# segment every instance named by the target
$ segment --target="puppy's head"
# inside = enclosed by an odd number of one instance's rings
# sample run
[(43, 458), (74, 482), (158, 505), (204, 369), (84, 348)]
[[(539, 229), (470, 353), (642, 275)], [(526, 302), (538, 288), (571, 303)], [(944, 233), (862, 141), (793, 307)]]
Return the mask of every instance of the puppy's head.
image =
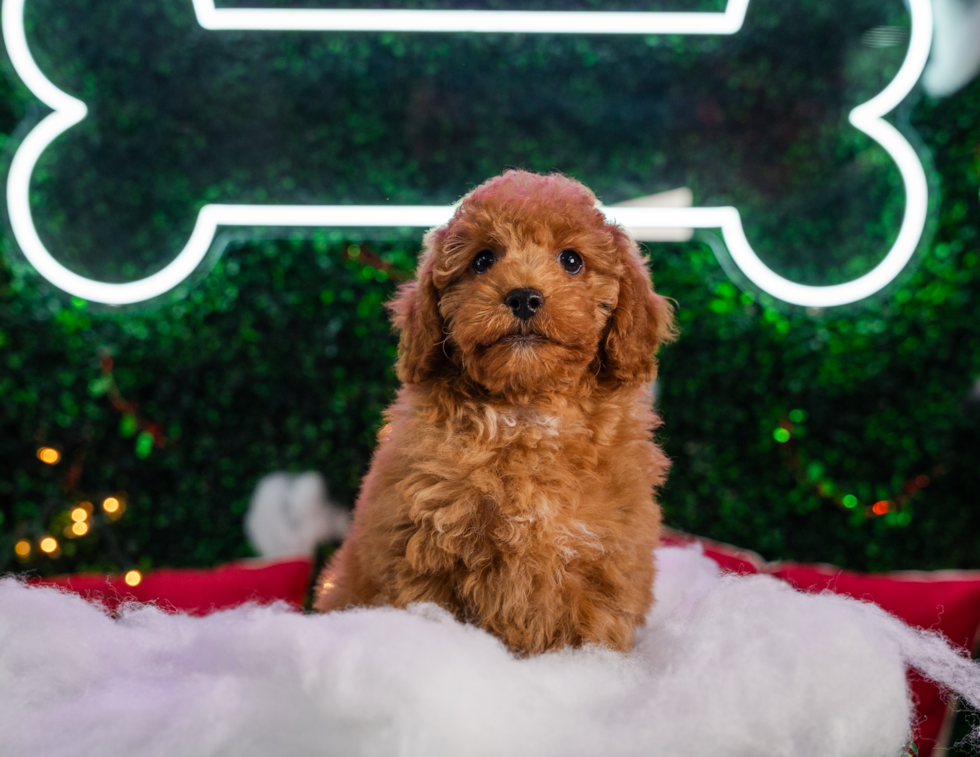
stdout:
[(450, 223), (428, 233), (416, 280), (404, 286), (390, 306), (401, 334), (398, 376), (405, 384), (465, 376), (495, 394), (531, 395), (580, 388), (597, 383), (637, 384), (651, 380), (657, 367), (653, 356), (658, 344), (674, 334), (672, 307), (653, 291), (648, 270), (633, 240), (619, 227), (607, 222), (590, 190), (574, 180), (558, 175), (545, 176), (521, 171), (510, 171), (478, 187), (463, 199)]

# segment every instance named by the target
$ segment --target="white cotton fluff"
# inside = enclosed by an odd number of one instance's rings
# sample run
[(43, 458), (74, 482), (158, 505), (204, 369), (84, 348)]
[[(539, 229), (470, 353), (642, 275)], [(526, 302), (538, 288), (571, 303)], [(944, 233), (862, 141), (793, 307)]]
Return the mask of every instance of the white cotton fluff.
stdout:
[(329, 540), (341, 540), (346, 535), (350, 520), (349, 511), (330, 500), (324, 479), (316, 472), (297, 474), (278, 472), (266, 476), (259, 481), (253, 494), (244, 524), (246, 534), (251, 544), (262, 557), (271, 558), (295, 555), (311, 555), (319, 542)]
[(77, 596), (0, 580), (0, 756), (156, 757), (340, 755), (499, 756), (655, 755), (777, 757), (897, 757), (909, 733), (910, 706), (904, 678), (905, 660), (921, 666), (930, 677), (949, 683), (975, 703), (980, 701), (980, 676), (973, 663), (952, 651), (938, 637), (913, 631), (874, 607), (833, 595), (804, 595), (767, 576), (722, 577), (714, 563), (694, 549), (664, 548), (658, 551), (658, 601), (629, 656), (593, 647), (517, 659), (483, 630), (460, 624), (431, 604), (404, 611), (382, 608), (316, 616), (296, 614), (281, 607), (237, 609), (201, 618), (166, 614), (152, 607), (131, 607), (116, 621)]

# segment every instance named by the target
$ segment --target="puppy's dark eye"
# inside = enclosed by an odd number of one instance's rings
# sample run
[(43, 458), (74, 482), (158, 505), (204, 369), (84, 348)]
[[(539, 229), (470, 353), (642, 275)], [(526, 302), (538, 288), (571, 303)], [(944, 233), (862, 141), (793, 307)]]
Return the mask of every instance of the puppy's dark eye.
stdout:
[(564, 250), (559, 254), (558, 259), (568, 273), (573, 274), (579, 273), (583, 267), (583, 261), (580, 255), (573, 250)]
[(488, 250), (481, 250), (474, 258), (471, 265), (474, 272), (478, 274), (485, 273), (496, 261), (496, 257), (492, 251)]

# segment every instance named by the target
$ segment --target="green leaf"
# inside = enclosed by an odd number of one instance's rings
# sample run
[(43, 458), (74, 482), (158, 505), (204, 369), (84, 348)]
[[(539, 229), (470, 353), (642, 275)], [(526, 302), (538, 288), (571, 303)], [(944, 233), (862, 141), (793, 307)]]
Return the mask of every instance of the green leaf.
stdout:
[(88, 385), (89, 393), (94, 397), (99, 397), (105, 394), (108, 389), (109, 381), (107, 377), (101, 377), (91, 380)]
[(140, 459), (144, 459), (148, 457), (152, 451), (154, 443), (153, 434), (148, 431), (143, 431), (137, 437), (135, 445), (135, 454)]
[(119, 434), (124, 438), (130, 438), (138, 431), (138, 422), (135, 416), (131, 414), (124, 414), (120, 420), (119, 429)]

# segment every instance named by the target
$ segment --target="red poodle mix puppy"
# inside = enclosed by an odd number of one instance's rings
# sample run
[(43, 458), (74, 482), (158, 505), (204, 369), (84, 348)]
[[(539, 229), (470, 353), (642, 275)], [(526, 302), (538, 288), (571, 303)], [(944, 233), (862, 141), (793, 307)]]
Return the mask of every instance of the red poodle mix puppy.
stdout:
[(593, 192), (568, 177), (509, 171), (467, 194), (449, 223), (428, 233), (416, 280), (403, 286), (391, 306), (401, 337), (397, 373), (403, 385), (379, 435), (380, 442), (357, 503), (350, 535), (321, 577), (315, 608), (323, 612), (350, 607), (434, 602), (494, 634), (516, 653), (530, 653), (591, 642), (627, 652), (652, 600), (653, 550), (658, 542), (660, 515), (654, 495), (670, 464), (651, 436), (658, 423), (648, 385), (656, 374), (655, 350), (675, 333), (671, 306), (652, 290), (650, 275), (633, 239), (598, 210)]

